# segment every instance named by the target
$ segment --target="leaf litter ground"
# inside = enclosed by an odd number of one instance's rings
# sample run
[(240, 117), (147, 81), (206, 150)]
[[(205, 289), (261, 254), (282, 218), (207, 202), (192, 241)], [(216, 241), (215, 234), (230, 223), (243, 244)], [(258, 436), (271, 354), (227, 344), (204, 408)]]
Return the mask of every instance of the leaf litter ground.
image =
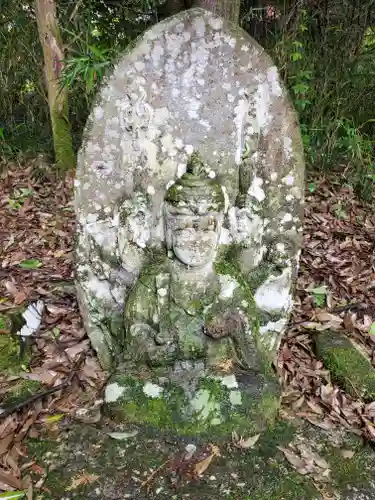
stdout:
[[(48, 173), (50, 167), (39, 158), (22, 165), (8, 165), (0, 177), (0, 224), (1, 262), (0, 313), (7, 316), (17, 313), (22, 307), (41, 299), (45, 305), (41, 326), (32, 341), (32, 355), (30, 365), (16, 374), (0, 373), (0, 408), (8, 394), (26, 381), (40, 383), (36, 398), (30, 397), (7, 416), (0, 417), (0, 491), (24, 490), (31, 499), (33, 489), (41, 488), (44, 480), (44, 469), (29, 459), (24, 437), (39, 438), (42, 429), (52, 436), (58, 434), (60, 423), (79, 420), (91, 425), (99, 421), (102, 402), (101, 395), (107, 374), (102, 372), (82, 326), (75, 297), (73, 275), (73, 241), (75, 221), (72, 197), (72, 179), (56, 180)], [(375, 336), (371, 330), (375, 317), (375, 218), (373, 207), (357, 201), (352, 190), (318, 178), (315, 182), (315, 192), (306, 195), (304, 244), (297, 287), (296, 302), (289, 330), (282, 344), (277, 366), (284, 389), (282, 414), (287, 419), (301, 416), (315, 426), (328, 430), (337, 426), (344, 428), (375, 442), (375, 403), (355, 400), (331, 382), (329, 373), (314, 354), (310, 329), (344, 329), (362, 346), (375, 366)], [(218, 452), (208, 446), (202, 460), (196, 458), (184, 466), (191, 476), (202, 476)], [(293, 467), (306, 474), (306, 463), (296, 444), (291, 443), (289, 448), (279, 447)], [(241, 448), (241, 443), (256, 442), (258, 438), (233, 436), (233, 445)], [(169, 471), (176, 459), (167, 460)], [(0, 328), (0, 335), (9, 335), (8, 331)], [(90, 482), (90, 476), (75, 479)]]

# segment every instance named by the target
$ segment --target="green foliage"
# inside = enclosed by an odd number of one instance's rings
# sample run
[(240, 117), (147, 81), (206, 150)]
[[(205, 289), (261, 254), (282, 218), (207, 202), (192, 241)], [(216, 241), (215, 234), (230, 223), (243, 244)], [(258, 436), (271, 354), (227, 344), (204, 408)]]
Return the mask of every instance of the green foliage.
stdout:
[(356, 6), (327, 0), (324, 9), (316, 5), (303, 8), (296, 2), (282, 13), (288, 20), (281, 16), (282, 21), (273, 26), (273, 36), (259, 41), (266, 45), (277, 63), (298, 112), (307, 162), (310, 168), (325, 172), (334, 171), (353, 186), (359, 197), (367, 201), (372, 199), (374, 181), (375, 157), (371, 137), (374, 132), (375, 103), (372, 98), (375, 88), (375, 61), (374, 57), (375, 45), (374, 29), (370, 27), (373, 22), (373, 14), (370, 10), (370, 2)]
[(321, 308), (325, 306), (326, 302), (327, 292), (327, 287), (323, 285), (310, 290), (311, 294), (313, 295), (315, 304), (316, 306)]
[[(299, 115), (307, 162), (311, 169), (323, 172), (336, 171), (343, 180), (353, 186), (360, 198), (371, 200), (375, 178), (375, 157), (372, 140), (375, 130), (375, 31), (374, 27), (375, 15), (371, 0), (360, 2), (340, 2), (336, 0), (326, 0), (322, 2), (302, 2), (295, 0), (274, 2), (270, 14), (270, 6), (255, 8), (253, 0), (241, 0), (241, 21), (244, 28), (270, 52), (281, 72)], [(75, 148), (79, 147), (83, 128), (98, 88), (120, 53), (131, 47), (133, 42), (145, 29), (159, 21), (162, 15), (166, 15), (165, 0), (84, 0), (80, 2), (68, 0), (57, 3), (59, 20), (65, 49), (65, 65), (61, 84), (69, 89), (70, 118)], [(42, 52), (38, 37), (33, 0), (2, 0), (0, 14), (0, 157), (11, 156), (30, 150), (35, 153), (52, 151), (52, 134), (44, 83)]]
[[(95, 94), (104, 74), (112, 64), (117, 55), (126, 49), (129, 45), (144, 29), (158, 21), (158, 9), (163, 0), (114, 0), (110, 2), (104, 2), (100, 0), (84, 0), (80, 2), (69, 0), (65, 2), (57, 2), (59, 20), (64, 44), (66, 64), (61, 84), (67, 86), (69, 91), (70, 120), (72, 124), (75, 149), (79, 146), (82, 132)], [(52, 132), (44, 82), (43, 57), (37, 30), (33, 0), (2, 0), (0, 11), (0, 156), (13, 156), (30, 151), (34, 153), (53, 151)]]
[(20, 263), (19, 266), (24, 269), (37, 269), (43, 265), (43, 263), (37, 259), (28, 259), (30, 260), (25, 260)]
[(68, 88), (73, 89), (75, 85), (83, 84), (85, 86), (86, 96), (87, 97), (91, 96), (96, 88), (96, 84), (102, 81), (104, 73), (111, 64), (113, 56), (110, 49), (101, 50), (100, 48), (93, 46), (89, 44), (83, 43), (80, 51), (76, 50), (72, 51), (72, 55), (66, 60), (63, 72), (63, 79), (62, 84)]
[(1, 494), (0, 495), (0, 499), (9, 500), (14, 500), (24, 498), (26, 497), (26, 491), (8, 491)]
[(9, 198), (8, 201), (9, 204), (12, 209), (18, 209), (22, 207), (26, 199), (27, 198), (33, 195), (33, 190), (28, 188), (22, 188), (18, 189), (16, 188), (13, 193), (13, 194), (12, 198)]

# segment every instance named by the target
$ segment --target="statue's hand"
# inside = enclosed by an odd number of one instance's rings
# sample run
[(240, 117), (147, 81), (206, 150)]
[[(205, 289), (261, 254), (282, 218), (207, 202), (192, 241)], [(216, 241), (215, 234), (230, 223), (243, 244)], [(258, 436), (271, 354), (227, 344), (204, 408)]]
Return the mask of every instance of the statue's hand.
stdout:
[(159, 332), (146, 323), (138, 323), (140, 324), (135, 324), (131, 326), (130, 331), (130, 335), (139, 339), (145, 340), (153, 340), (158, 346), (164, 345), (168, 342), (169, 338), (165, 333)]
[(170, 339), (146, 323), (139, 323), (131, 325), (129, 333), (132, 338), (138, 352), (142, 359), (151, 364), (159, 364), (165, 361), (175, 351), (175, 347)]
[(149, 325), (146, 323), (135, 323), (137, 324), (133, 324), (130, 328), (130, 334), (132, 337), (136, 337), (143, 340), (154, 339), (158, 332)]
[(244, 327), (243, 323), (243, 319), (240, 314), (236, 311), (228, 311), (221, 316), (214, 318), (208, 323), (205, 324), (204, 329), (205, 334), (210, 337), (214, 339), (218, 339), (230, 336), (230, 337), (234, 337), (241, 333)]

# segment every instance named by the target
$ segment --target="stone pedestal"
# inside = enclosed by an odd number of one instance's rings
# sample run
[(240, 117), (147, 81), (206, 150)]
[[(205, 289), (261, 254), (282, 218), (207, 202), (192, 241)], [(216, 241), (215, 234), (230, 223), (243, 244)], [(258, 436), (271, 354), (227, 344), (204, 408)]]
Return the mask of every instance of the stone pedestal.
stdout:
[(258, 433), (274, 422), (278, 414), (280, 395), (280, 387), (278, 381), (272, 374), (266, 375), (254, 372), (238, 372), (215, 374), (212, 369), (207, 369), (203, 362), (186, 362), (176, 363), (173, 369), (156, 369), (139, 373), (139, 369), (125, 375), (122, 371), (111, 377), (105, 391), (105, 400), (108, 413), (118, 422), (123, 422), (150, 425), (182, 435), (208, 434), (213, 435), (229, 435), (234, 431), (240, 434)]

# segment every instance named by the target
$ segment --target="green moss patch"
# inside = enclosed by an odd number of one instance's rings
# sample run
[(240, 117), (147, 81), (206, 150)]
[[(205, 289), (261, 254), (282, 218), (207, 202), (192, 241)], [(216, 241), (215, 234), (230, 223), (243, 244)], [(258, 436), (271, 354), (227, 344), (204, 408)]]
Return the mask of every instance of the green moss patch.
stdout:
[(10, 334), (0, 335), (0, 373), (3, 375), (17, 375), (20, 371), (24, 371), (28, 365), (31, 358), (31, 352), (27, 349), (24, 355), (21, 358), (20, 347), (20, 343), (19, 339)]
[(28, 380), (18, 380), (10, 387), (6, 394), (1, 400), (1, 406), (4, 408), (15, 405), (22, 402), (26, 400), (35, 394), (39, 390), (41, 386), (40, 382), (36, 381)]
[(158, 429), (166, 429), (180, 435), (194, 436), (199, 435), (222, 436), (230, 436), (232, 431), (243, 432), (255, 432), (271, 426), (277, 417), (280, 401), (279, 387), (276, 381), (270, 381), (262, 375), (254, 374), (251, 380), (238, 378), (233, 375), (214, 377), (202, 376), (185, 387), (183, 383), (167, 382), (160, 384), (159, 379), (143, 380), (136, 376), (115, 375), (110, 380), (106, 390), (106, 406), (109, 413), (118, 422), (151, 425)]
[[(371, 484), (375, 462), (375, 453), (357, 437), (337, 430), (327, 433), (297, 419), (291, 422), (280, 420), (263, 432), (253, 448), (241, 449), (234, 447), (230, 439), (220, 442), (201, 435), (184, 437), (174, 435), (166, 430), (159, 432), (148, 426), (137, 427), (125, 425), (115, 426), (108, 422), (100, 426), (79, 425), (70, 423), (55, 441), (44, 435), (37, 439), (29, 439), (27, 443), (28, 456), (25, 461), (33, 459), (49, 471), (42, 500), (66, 498), (101, 500), (105, 498), (118, 498), (118, 491), (126, 498), (145, 500), (151, 498), (179, 500), (186, 497), (203, 500), (219, 499), (228, 500), (319, 500), (323, 498), (309, 474), (300, 474), (292, 467), (278, 447), (287, 447), (297, 436), (302, 437), (307, 444), (329, 463), (331, 471), (331, 481), (323, 484), (328, 498), (352, 499), (353, 488), (359, 488), (367, 495), (362, 498), (375, 498), (374, 488)], [(198, 455), (210, 443), (218, 444), (220, 456), (215, 457), (200, 479), (188, 481), (185, 473), (177, 468), (187, 445), (196, 445)], [(160, 470), (149, 483), (149, 489), (140, 488), (140, 484), (156, 470)], [(129, 434), (127, 438), (120, 440), (109, 437), (113, 432)], [(76, 480), (85, 475), (93, 481), (83, 484)], [(250, 437), (251, 433), (244, 433), (243, 437)], [(178, 477), (177, 483), (171, 484)]]
[[(315, 500), (320, 497), (310, 479), (299, 474), (288, 466), (277, 446), (286, 444), (291, 440), (295, 429), (286, 422), (278, 421), (273, 428), (263, 433), (254, 449), (240, 450), (224, 443), (220, 445), (221, 455), (213, 459), (208, 469), (199, 480), (187, 481), (185, 473), (171, 470), (178, 465), (178, 458), (183, 453), (187, 444), (195, 443), (198, 452), (206, 447), (208, 442), (205, 438), (199, 437), (193, 439), (177, 438), (166, 433), (160, 434), (147, 427), (139, 428), (139, 432), (136, 436), (120, 441), (110, 438), (107, 433), (110, 429), (101, 427), (95, 428), (91, 426), (71, 425), (66, 433), (62, 434), (57, 442), (46, 439), (32, 439), (28, 441), (28, 459), (33, 459), (49, 471), (42, 500), (62, 498), (89, 499), (118, 498), (119, 490), (124, 498), (136, 498), (140, 500), (155, 498), (178, 500), (185, 497), (203, 500), (219, 499), (232, 500), (295, 500), (300, 498), (306, 500)], [(81, 484), (72, 489), (75, 480), (84, 473), (97, 477), (91, 484)], [(171, 465), (162, 468), (149, 485), (149, 489), (139, 487), (141, 483), (169, 460)], [(174, 487), (171, 483), (177, 476), (179, 479)]]
[(322, 360), (326, 367), (330, 370), (333, 380), (339, 384), (344, 390), (356, 398), (375, 399), (375, 371), (366, 356), (360, 352), (349, 339), (340, 333), (332, 331), (324, 331), (316, 334), (315, 343), (317, 356)]

